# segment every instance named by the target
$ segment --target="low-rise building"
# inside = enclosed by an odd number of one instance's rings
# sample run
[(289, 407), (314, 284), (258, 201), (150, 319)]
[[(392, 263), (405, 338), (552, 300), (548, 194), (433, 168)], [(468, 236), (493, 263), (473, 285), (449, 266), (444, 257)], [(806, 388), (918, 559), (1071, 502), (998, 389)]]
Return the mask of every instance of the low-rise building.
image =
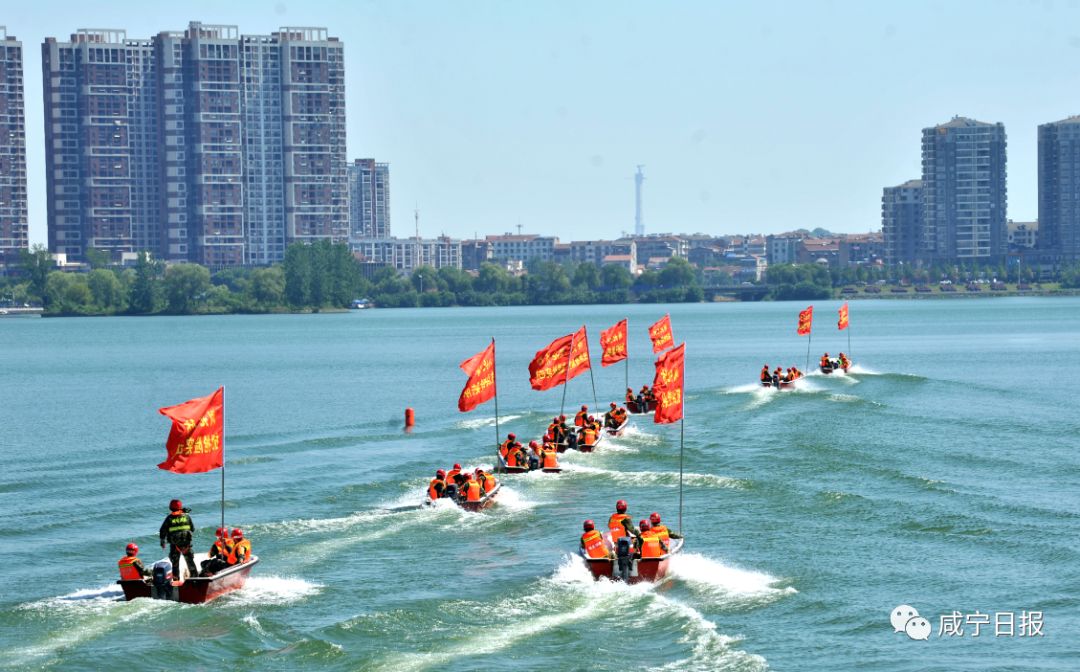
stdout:
[(1038, 239), (1039, 225), (1038, 221), (1018, 222), (1008, 219), (1007, 226), (1008, 243), (1010, 250), (1031, 249), (1037, 246)]
[(491, 246), (491, 259), (501, 262), (519, 261), (526, 265), (533, 261), (554, 261), (555, 255), (555, 246), (559, 241), (557, 237), (547, 236), (542, 236), (535, 234), (502, 235), (486, 235), (486, 240)]
[(350, 248), (361, 262), (390, 267), (402, 272), (410, 272), (420, 266), (427, 265), (437, 269), (447, 267), (462, 268), (462, 241), (443, 236), (433, 239), (401, 239), (397, 238), (361, 239), (350, 241)]

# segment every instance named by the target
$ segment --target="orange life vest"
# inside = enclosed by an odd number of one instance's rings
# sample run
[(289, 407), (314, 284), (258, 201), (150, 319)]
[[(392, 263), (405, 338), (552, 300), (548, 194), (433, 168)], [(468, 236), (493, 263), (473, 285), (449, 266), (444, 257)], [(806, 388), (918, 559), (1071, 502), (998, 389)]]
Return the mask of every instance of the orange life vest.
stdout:
[(614, 417), (617, 423), (620, 425), (624, 423), (627, 417), (627, 411), (622, 408), (618, 408), (614, 413)]
[(494, 476), (485, 473), (480, 480), (480, 484), (484, 494), (490, 493), (495, 487), (497, 482)]
[(211, 557), (217, 557), (229, 561), (231, 565), (235, 562), (234, 549), (234, 545), (231, 539), (217, 539), (212, 545), (210, 553)]
[(512, 441), (508, 439), (500, 445), (499, 452), (500, 456), (504, 458), (502, 459), (507, 459), (508, 455), (514, 447), (519, 445), (516, 441)]
[(437, 477), (435, 477), (430, 481), (428, 491), (428, 495), (430, 499), (434, 500), (440, 497), (440, 493), (437, 489), (436, 486), (441, 483), (443, 485), (443, 489), (445, 489), (446, 483)]
[(481, 496), (481, 485), (475, 481), (469, 481), (465, 483), (463, 490), (466, 496), (466, 500), (474, 502), (480, 500)]
[(628, 390), (625, 396), (625, 399), (628, 403), (637, 401), (632, 391)]
[(542, 468), (558, 468), (557, 453), (555, 450), (547, 449), (542, 452)]
[(822, 356), (821, 360), (820, 362), (822, 367), (826, 367), (830, 365), (829, 358), (826, 356)]
[(582, 535), (581, 540), (587, 557), (594, 558), (604, 558), (608, 557), (608, 552), (605, 546), (602, 534), (596, 530), (592, 530)]
[(666, 525), (660, 524), (655, 524), (657, 525), (652, 525), (651, 530), (660, 540), (666, 543), (668, 542), (670, 538), (668, 529)]
[(596, 429), (590, 426), (584, 430), (583, 435), (583, 441), (585, 445), (590, 446), (594, 444), (596, 440), (597, 434)]
[(138, 560), (136, 556), (129, 556), (125, 555), (118, 562), (121, 580), (140, 580), (144, 578), (134, 563)]
[(454, 477), (461, 473), (461, 469), (452, 469), (447, 472), (445, 483), (450, 484), (455, 483)]
[(761, 382), (771, 382), (771, 375), (767, 368), (764, 368), (761, 372), (760, 377)]
[(641, 558), (656, 558), (660, 557), (664, 554), (659, 537), (658, 537), (650, 530), (642, 533), (642, 539)]
[(630, 520), (630, 516), (628, 514), (620, 513), (613, 513), (608, 522), (608, 527), (611, 535), (611, 539), (613, 543), (617, 541), (620, 538), (627, 535), (626, 530), (622, 523), (623, 520)]
[(584, 426), (588, 415), (587, 411), (580, 411), (575, 417), (574, 422), (575, 426), (580, 427)]
[(235, 564), (238, 562), (246, 562), (250, 559), (252, 551), (250, 541), (245, 538), (235, 543), (230, 558), (230, 564)]

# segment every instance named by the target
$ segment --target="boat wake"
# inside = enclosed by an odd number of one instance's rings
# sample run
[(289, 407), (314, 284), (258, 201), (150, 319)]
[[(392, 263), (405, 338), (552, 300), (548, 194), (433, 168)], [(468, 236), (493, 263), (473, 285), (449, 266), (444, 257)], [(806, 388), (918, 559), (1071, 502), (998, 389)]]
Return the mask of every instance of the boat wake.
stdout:
[(765, 573), (733, 567), (699, 554), (685, 552), (673, 556), (670, 564), (669, 575), (685, 584), (691, 591), (705, 599), (723, 607), (734, 606), (756, 606), (772, 603), (783, 596), (798, 593), (794, 586), (778, 587), (782, 580)]
[[(599, 475), (623, 483), (679, 488), (679, 472), (633, 471), (610, 470), (586, 465), (567, 462), (564, 466), (564, 473), (573, 474), (577, 473)], [(710, 474), (690, 473), (683, 473), (684, 486), (717, 487), (736, 489), (746, 489), (750, 483), (745, 480)]]
[[(454, 626), (457, 635), (450, 646), (438, 644), (429, 652), (395, 652), (376, 662), (374, 670), (433, 670), (443, 668), (467, 657), (479, 663), (478, 657), (495, 655), (513, 649), (519, 664), (539, 663), (542, 658), (531, 660), (522, 656), (542, 656), (542, 652), (518, 646), (556, 632), (567, 633), (560, 636), (584, 637), (589, 633), (615, 630), (634, 641), (641, 637), (656, 637), (658, 633), (670, 634), (688, 649), (684, 658), (671, 661), (659, 669), (682, 670), (767, 670), (765, 658), (732, 648), (737, 639), (717, 632), (716, 625), (692, 607), (657, 593), (655, 584), (643, 583), (632, 585), (604, 580), (596, 582), (578, 556), (564, 556), (564, 560), (549, 577), (537, 579), (525, 594), (510, 595), (488, 604), (470, 602), (454, 605), (476, 615), (468, 623)], [(627, 620), (626, 613), (635, 613), (635, 618)]]
[(298, 601), (318, 593), (323, 586), (297, 578), (287, 577), (251, 575), (247, 580), (242, 590), (232, 592), (222, 597), (221, 602), (228, 605), (254, 606), (281, 605)]
[[(456, 428), (467, 429), (473, 429), (485, 427), (491, 427), (495, 425), (495, 418), (493, 417), (480, 417), (461, 420), (456, 423)], [(522, 414), (512, 414), (499, 416), (499, 424), (502, 425), (509, 422), (520, 419), (525, 416)]]

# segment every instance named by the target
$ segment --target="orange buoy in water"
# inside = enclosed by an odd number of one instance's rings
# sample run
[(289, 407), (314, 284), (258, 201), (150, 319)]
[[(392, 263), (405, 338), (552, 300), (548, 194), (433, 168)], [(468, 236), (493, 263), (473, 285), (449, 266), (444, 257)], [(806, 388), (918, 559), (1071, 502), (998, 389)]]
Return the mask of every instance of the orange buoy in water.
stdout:
[(411, 408), (405, 408), (405, 427), (409, 428), (413, 427), (415, 423), (415, 419), (414, 410)]

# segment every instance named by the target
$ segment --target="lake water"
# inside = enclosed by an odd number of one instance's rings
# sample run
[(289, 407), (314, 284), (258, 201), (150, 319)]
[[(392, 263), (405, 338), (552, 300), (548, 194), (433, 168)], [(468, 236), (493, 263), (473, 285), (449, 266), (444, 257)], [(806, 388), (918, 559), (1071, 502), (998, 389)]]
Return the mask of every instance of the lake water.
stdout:
[[(24, 669), (210, 669), (231, 658), (243, 669), (453, 670), (1076, 670), (1080, 664), (1080, 424), (1074, 381), (1080, 373), (1080, 298), (852, 302), (852, 376), (810, 376), (798, 391), (778, 393), (754, 385), (762, 364), (806, 367), (807, 339), (794, 334), (799, 303), (395, 310), (316, 315), (0, 320), (0, 456), (0, 667)], [(684, 533), (689, 540), (663, 585), (595, 584), (575, 555), (583, 518), (606, 521), (616, 499), (626, 498), (635, 520), (658, 510), (674, 528), (678, 515), (679, 429), (636, 416), (632, 430), (592, 454), (567, 454), (562, 475), (508, 476), (497, 506), (477, 515), (446, 507), (389, 511), (417, 503), (435, 468), (492, 463), (494, 404), (460, 415), (455, 404), (465, 377), (456, 365), (497, 338), (500, 429), (532, 439), (560, 407), (562, 388), (540, 393), (528, 388), (527, 363), (551, 339), (588, 324), (599, 405), (622, 396), (625, 367), (599, 368), (599, 330), (630, 317), (630, 385), (652, 382), (652, 358), (645, 327), (670, 309), (675, 340), (687, 342)], [(244, 528), (262, 560), (246, 589), (201, 606), (117, 599), (116, 562), (131, 539), (140, 544), (144, 560), (158, 560), (156, 531), (173, 496), (193, 508), (199, 551), (209, 547), (219, 514), (220, 472), (183, 476), (157, 470), (169, 424), (156, 409), (213, 391), (226, 386), (227, 524)], [(810, 356), (848, 350), (847, 333), (836, 331), (837, 302), (819, 302)], [(890, 611), (911, 604), (933, 625), (929, 641), (915, 641), (890, 625)], [(990, 618), (981, 635), (940, 636), (940, 618), (953, 612)], [(588, 374), (569, 382), (566, 411), (595, 402)], [(1042, 612), (1042, 636), (1020, 636), (1021, 612)], [(1015, 635), (994, 636), (994, 620), (1014, 613)], [(409, 405), (417, 411), (416, 431), (402, 433), (402, 414)]]

